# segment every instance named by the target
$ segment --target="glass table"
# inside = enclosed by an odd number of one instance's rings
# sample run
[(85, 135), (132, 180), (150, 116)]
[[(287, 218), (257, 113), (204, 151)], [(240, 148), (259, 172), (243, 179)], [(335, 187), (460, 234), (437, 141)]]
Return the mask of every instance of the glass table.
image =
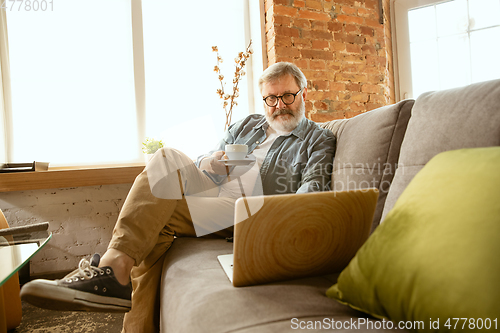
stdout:
[[(4, 235), (0, 234), (0, 286), (1, 286), (31, 259), (39, 250), (45, 246), (52, 236), (52, 233), (46, 230), (32, 231), (34, 229), (24, 229), (23, 231), (9, 235)], [(10, 229), (2, 229), (6, 231)]]

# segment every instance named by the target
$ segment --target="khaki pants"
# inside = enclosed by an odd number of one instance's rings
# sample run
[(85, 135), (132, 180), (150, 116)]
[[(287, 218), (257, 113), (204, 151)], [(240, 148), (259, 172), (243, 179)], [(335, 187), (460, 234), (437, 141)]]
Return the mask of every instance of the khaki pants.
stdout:
[[(159, 292), (163, 262), (166, 252), (172, 244), (175, 237), (196, 237), (195, 231), (187, 202), (184, 196), (189, 190), (197, 194), (205, 188), (209, 191), (214, 188), (214, 183), (194, 165), (190, 159), (180, 152), (170, 149), (165, 149), (162, 156), (157, 153), (154, 158), (165, 158), (174, 155), (174, 159), (182, 159), (183, 166), (175, 182), (167, 181), (163, 186), (172, 186), (181, 184), (182, 197), (178, 199), (160, 199), (152, 194), (147, 174), (152, 170), (145, 170), (137, 177), (122, 208), (108, 248), (116, 249), (125, 253), (135, 260), (136, 266), (132, 269), (131, 276), (133, 290), (131, 311), (126, 314), (124, 319), (123, 332), (159, 332)], [(232, 235), (232, 227), (211, 234), (209, 237), (227, 237)], [(234, 200), (227, 200), (221, 199), (227, 213), (232, 214), (234, 210)], [(167, 158), (166, 162), (170, 163), (171, 158)]]

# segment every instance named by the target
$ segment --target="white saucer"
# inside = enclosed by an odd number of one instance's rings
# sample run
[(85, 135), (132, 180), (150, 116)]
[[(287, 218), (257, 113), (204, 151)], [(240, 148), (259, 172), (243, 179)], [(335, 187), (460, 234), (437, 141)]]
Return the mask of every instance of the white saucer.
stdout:
[(218, 161), (221, 162), (225, 164), (227, 166), (232, 166), (247, 165), (252, 163), (256, 161), (254, 159), (244, 158), (246, 159), (232, 160), (227, 159), (221, 160)]

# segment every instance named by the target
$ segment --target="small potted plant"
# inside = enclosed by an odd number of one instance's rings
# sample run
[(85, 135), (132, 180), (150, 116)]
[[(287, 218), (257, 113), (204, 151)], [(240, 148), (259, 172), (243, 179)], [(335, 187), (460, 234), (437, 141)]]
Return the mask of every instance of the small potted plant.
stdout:
[(150, 160), (155, 152), (164, 146), (162, 141), (150, 138), (146, 138), (146, 139), (142, 144), (142, 150), (145, 155), (145, 159), (146, 163)]

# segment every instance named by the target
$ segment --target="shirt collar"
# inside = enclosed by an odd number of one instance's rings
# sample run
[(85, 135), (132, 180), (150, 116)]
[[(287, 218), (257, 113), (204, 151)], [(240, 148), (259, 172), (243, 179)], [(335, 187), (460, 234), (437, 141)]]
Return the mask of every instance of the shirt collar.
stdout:
[(296, 136), (302, 140), (304, 140), (306, 132), (307, 124), (308, 126), (308, 121), (306, 117), (304, 116), (297, 126), (291, 133), (292, 134)]

